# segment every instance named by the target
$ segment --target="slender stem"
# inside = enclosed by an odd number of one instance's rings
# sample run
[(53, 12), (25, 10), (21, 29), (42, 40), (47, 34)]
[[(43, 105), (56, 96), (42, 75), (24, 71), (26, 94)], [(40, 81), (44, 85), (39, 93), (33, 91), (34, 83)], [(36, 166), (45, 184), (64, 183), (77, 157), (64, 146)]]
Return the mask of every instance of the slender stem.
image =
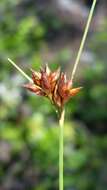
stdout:
[(63, 190), (63, 147), (64, 141), (63, 143), (64, 139), (64, 124), (65, 110), (63, 109), (60, 114), (59, 125), (60, 130), (59, 133), (59, 190)]
[(8, 60), (20, 73), (28, 80), (32, 83), (33, 81), (23, 70), (19, 67), (9, 58), (8, 59)]
[(82, 40), (80, 46), (77, 56), (73, 69), (71, 77), (71, 81), (72, 80), (74, 79), (74, 75), (75, 75), (78, 64), (83, 50), (85, 43), (86, 39), (89, 29), (92, 18), (95, 8), (97, 1), (98, 0), (93, 0), (93, 2), (89, 15), (86, 25)]

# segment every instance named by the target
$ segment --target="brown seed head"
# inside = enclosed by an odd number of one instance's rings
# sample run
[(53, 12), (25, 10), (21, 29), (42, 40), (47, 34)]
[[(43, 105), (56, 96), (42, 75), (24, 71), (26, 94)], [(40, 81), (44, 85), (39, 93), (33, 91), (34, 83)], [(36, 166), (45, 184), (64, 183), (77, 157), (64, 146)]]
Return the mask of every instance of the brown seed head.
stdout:
[(80, 91), (81, 87), (77, 88), (72, 88), (72, 82), (71, 80), (67, 80), (66, 75), (66, 74), (62, 73), (64, 72), (60, 73), (60, 69), (55, 70), (57, 71), (52, 72), (49, 68), (47, 64), (45, 67), (40, 70), (40, 72), (37, 72), (33, 70), (31, 70), (32, 72), (32, 77), (33, 83), (28, 84), (24, 85), (24, 87), (33, 92), (37, 95), (42, 96), (48, 97), (53, 103), (56, 107), (62, 108), (66, 102), (68, 102), (70, 98), (71, 98), (77, 94)]

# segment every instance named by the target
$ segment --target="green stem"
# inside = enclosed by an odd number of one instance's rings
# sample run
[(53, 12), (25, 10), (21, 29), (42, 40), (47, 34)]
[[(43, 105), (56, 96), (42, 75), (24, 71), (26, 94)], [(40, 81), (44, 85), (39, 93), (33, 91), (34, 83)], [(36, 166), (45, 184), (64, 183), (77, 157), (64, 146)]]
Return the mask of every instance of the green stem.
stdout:
[(74, 79), (74, 75), (75, 75), (78, 64), (83, 50), (85, 43), (86, 39), (89, 29), (92, 18), (95, 8), (97, 1), (98, 0), (93, 0), (93, 2), (89, 15), (86, 26), (84, 32), (82, 40), (80, 46), (77, 56), (73, 69), (71, 77), (71, 81), (72, 80)]
[(65, 110), (63, 110), (65, 109), (61, 110), (59, 122), (59, 129), (60, 127), (59, 136), (59, 190), (63, 190), (63, 151), (64, 137), (64, 122)]
[(19, 67), (9, 58), (8, 57), (8, 61), (21, 73), (28, 81), (29, 79), (29, 82), (33, 83), (33, 81), (23, 70)]

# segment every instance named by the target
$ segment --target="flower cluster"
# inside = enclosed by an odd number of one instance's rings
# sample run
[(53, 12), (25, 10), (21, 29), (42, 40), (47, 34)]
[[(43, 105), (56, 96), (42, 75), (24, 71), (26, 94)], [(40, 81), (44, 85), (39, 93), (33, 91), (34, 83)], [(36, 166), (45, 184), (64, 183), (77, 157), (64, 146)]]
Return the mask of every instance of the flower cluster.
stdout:
[(66, 102), (68, 102), (69, 99), (74, 96), (80, 91), (81, 87), (76, 88), (72, 88), (72, 81), (66, 79), (66, 75), (58, 69), (57, 70), (53, 72), (49, 69), (48, 65), (45, 66), (45, 67), (40, 70), (40, 72), (37, 72), (33, 70), (31, 70), (32, 74), (32, 77), (33, 83), (25, 84), (24, 87), (33, 92), (37, 95), (44, 96), (50, 99), (51, 101), (56, 107), (61, 108), (63, 107)]

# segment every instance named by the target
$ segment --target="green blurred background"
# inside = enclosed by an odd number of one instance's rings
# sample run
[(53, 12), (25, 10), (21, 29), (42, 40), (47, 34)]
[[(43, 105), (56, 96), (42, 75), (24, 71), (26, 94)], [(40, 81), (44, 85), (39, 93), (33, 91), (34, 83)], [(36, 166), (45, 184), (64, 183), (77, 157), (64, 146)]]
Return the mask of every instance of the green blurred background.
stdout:
[[(59, 129), (58, 127), (57, 116), (51, 104), (44, 98), (38, 97), (22, 88), (22, 84), (27, 82), (25, 78), (13, 68), (7, 60), (8, 57), (15, 61), (29, 76), (30, 74), (30, 68), (37, 70), (48, 61), (51, 70), (60, 67), (70, 76), (82, 35), (92, 1), (90, 0), (83, 0), (79, 1), (73, 0), (0, 0), (0, 190), (58, 190), (58, 135)], [(99, 0), (97, 5), (84, 51), (81, 58), (76, 75), (74, 86), (83, 86), (81, 93), (71, 100), (66, 107), (66, 116), (64, 136), (64, 182), (65, 190), (107, 190), (107, 83), (107, 19), (107, 4), (106, 0)]]

